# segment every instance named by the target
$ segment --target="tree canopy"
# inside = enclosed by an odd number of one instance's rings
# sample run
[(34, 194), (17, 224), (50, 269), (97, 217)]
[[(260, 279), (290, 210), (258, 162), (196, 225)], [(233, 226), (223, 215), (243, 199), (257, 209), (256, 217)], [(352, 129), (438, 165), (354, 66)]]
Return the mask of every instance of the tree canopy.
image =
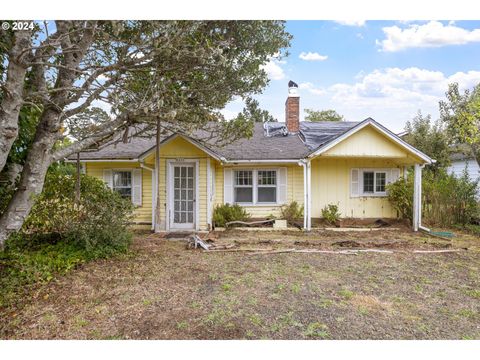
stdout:
[(321, 110), (305, 109), (306, 114), (305, 119), (307, 121), (317, 122), (324, 121), (333, 121), (331, 122), (339, 121), (343, 121), (345, 120), (343, 116), (339, 114), (334, 110), (330, 109), (326, 110)]
[(277, 122), (277, 119), (275, 118), (266, 110), (261, 109), (257, 100), (251, 98), (247, 98), (245, 102), (245, 107), (241, 113), (239, 113), (237, 118), (242, 119), (246, 121), (251, 121), (257, 123), (273, 122)]
[(444, 168), (450, 165), (450, 154), (448, 138), (441, 121), (432, 122), (430, 114), (425, 116), (419, 111), (417, 115), (412, 120), (407, 122), (405, 128), (407, 134), (402, 138), (407, 142), (437, 161), (428, 167), (431, 168), (435, 171), (440, 168)]
[(471, 151), (477, 162), (480, 166), (480, 83), (471, 91), (467, 89), (461, 94), (457, 82), (449, 85), (448, 91), (446, 93), (446, 100), (440, 102), (440, 112), (441, 120), (446, 124), (448, 133), (454, 142), (458, 144), (466, 144), (470, 146)]
[[(276, 56), (283, 57), (291, 39), (282, 21), (76, 21), (37, 22), (34, 30), (1, 31), (0, 48), (3, 55), (0, 101), (0, 172), (4, 169), (8, 158), (13, 159), (12, 148), (24, 152), (23, 168), (18, 188), (0, 220), (0, 247), (8, 235), (21, 227), (32, 206), (34, 195), (41, 193), (46, 172), (50, 164), (93, 145), (99, 145), (110, 139), (115, 132), (140, 124), (147, 124), (142, 128), (153, 128), (160, 119), (165, 130), (188, 132), (207, 127), (213, 121), (219, 124), (215, 129), (219, 144), (251, 134), (252, 122), (241, 118), (226, 122), (220, 112), (224, 105), (235, 97), (247, 98), (262, 91), (269, 81), (263, 66)], [(15, 147), (14, 143), (23, 135), (21, 116), (28, 106), (35, 109), (36, 126), (28, 138), (32, 140), (27, 147)], [(59, 149), (54, 146), (69, 134), (73, 135), (76, 141)]]

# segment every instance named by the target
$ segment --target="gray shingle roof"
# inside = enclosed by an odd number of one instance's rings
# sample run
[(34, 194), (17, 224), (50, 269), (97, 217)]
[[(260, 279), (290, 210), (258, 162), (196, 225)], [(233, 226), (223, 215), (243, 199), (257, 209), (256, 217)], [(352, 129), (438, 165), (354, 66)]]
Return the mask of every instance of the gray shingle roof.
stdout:
[(316, 149), (325, 144), (333, 140), (355, 126), (359, 124), (359, 122), (330, 122), (327, 121), (323, 122), (300, 122), (300, 132), (303, 137), (306, 144), (309, 149), (312, 150)]
[[(294, 160), (303, 158), (319, 147), (328, 143), (358, 124), (358, 122), (300, 122), (300, 133), (284, 135), (281, 123), (272, 124), (268, 136), (263, 124), (259, 123), (255, 124), (253, 135), (250, 139), (241, 139), (222, 147), (217, 146), (210, 140), (209, 149), (219, 156), (231, 161), (238, 160)], [(80, 159), (87, 160), (136, 159), (155, 146), (155, 134), (146, 135), (140, 136), (130, 136), (128, 143), (122, 143), (120, 134), (111, 141), (97, 150), (80, 153)], [(197, 131), (191, 137), (200, 141), (208, 136), (204, 131)], [(171, 134), (167, 134), (161, 137), (163, 142)], [(77, 158), (73, 155), (71, 159)]]

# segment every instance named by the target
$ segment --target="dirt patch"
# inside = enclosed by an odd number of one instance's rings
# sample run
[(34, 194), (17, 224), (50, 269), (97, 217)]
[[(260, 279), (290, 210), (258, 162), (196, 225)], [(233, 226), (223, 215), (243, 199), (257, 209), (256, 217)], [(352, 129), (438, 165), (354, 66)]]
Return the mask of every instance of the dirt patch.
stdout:
[[(469, 251), (438, 254), (416, 254), (401, 252), (389, 254), (363, 253), (348, 256), (340, 255), (295, 253), (253, 256), (232, 252), (208, 254), (200, 250), (186, 250), (185, 243), (148, 235), (136, 238), (129, 255), (86, 264), (69, 274), (37, 290), (16, 309), (2, 309), (0, 313), (0, 337), (11, 339), (277, 339), (480, 339), (478, 324), (480, 320), (480, 253), (477, 249), (479, 239), (459, 238), (452, 240), (451, 247), (468, 246)], [(300, 236), (295, 232), (268, 232), (254, 233), (235, 230), (218, 236), (215, 242), (229, 244), (237, 241), (239, 246), (285, 247), (299, 241), (326, 249), (342, 248), (332, 244), (347, 240), (363, 245), (412, 242), (415, 246), (436, 247), (430, 243), (437, 241), (417, 234), (382, 231), (358, 234), (311, 233)]]

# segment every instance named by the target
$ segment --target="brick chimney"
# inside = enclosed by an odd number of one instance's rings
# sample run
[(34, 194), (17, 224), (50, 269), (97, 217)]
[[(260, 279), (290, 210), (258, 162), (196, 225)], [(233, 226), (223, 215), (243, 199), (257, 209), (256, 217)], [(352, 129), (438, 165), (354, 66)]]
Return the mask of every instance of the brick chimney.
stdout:
[(300, 98), (298, 92), (298, 86), (294, 81), (289, 81), (288, 86), (288, 96), (285, 105), (285, 120), (287, 129), (289, 133), (297, 133), (299, 130), (299, 104)]

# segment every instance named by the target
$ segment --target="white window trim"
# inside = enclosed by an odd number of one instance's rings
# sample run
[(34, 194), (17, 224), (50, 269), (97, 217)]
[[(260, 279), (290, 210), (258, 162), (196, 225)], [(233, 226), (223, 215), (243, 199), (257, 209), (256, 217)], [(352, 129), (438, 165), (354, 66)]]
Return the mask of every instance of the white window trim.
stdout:
[[(359, 177), (360, 185), (359, 197), (386, 197), (388, 192), (384, 191), (382, 192), (376, 191), (376, 181), (377, 173), (385, 173), (385, 187), (389, 182), (389, 175), (388, 175), (391, 170), (390, 168), (359, 168)], [(373, 187), (374, 192), (364, 192), (364, 174), (369, 172), (374, 172)]]
[[(252, 188), (252, 202), (237, 202), (233, 201), (233, 204), (237, 204), (243, 206), (272, 206), (279, 205), (278, 198), (279, 178), (279, 168), (236, 168), (232, 170), (232, 182), (233, 200), (235, 200), (235, 188)], [(275, 187), (276, 191), (276, 202), (258, 202), (258, 187), (271, 188)], [(276, 171), (276, 182), (275, 186), (271, 185), (258, 185), (258, 171)], [(236, 179), (235, 172), (238, 171), (252, 171), (252, 185), (236, 185), (235, 183)]]
[(130, 196), (130, 200), (133, 204), (133, 169), (129, 168), (114, 168), (116, 169), (111, 169), (112, 174), (112, 190), (115, 191), (114, 178), (114, 173), (117, 172), (129, 172), (131, 177), (131, 183), (130, 187), (131, 189)]

